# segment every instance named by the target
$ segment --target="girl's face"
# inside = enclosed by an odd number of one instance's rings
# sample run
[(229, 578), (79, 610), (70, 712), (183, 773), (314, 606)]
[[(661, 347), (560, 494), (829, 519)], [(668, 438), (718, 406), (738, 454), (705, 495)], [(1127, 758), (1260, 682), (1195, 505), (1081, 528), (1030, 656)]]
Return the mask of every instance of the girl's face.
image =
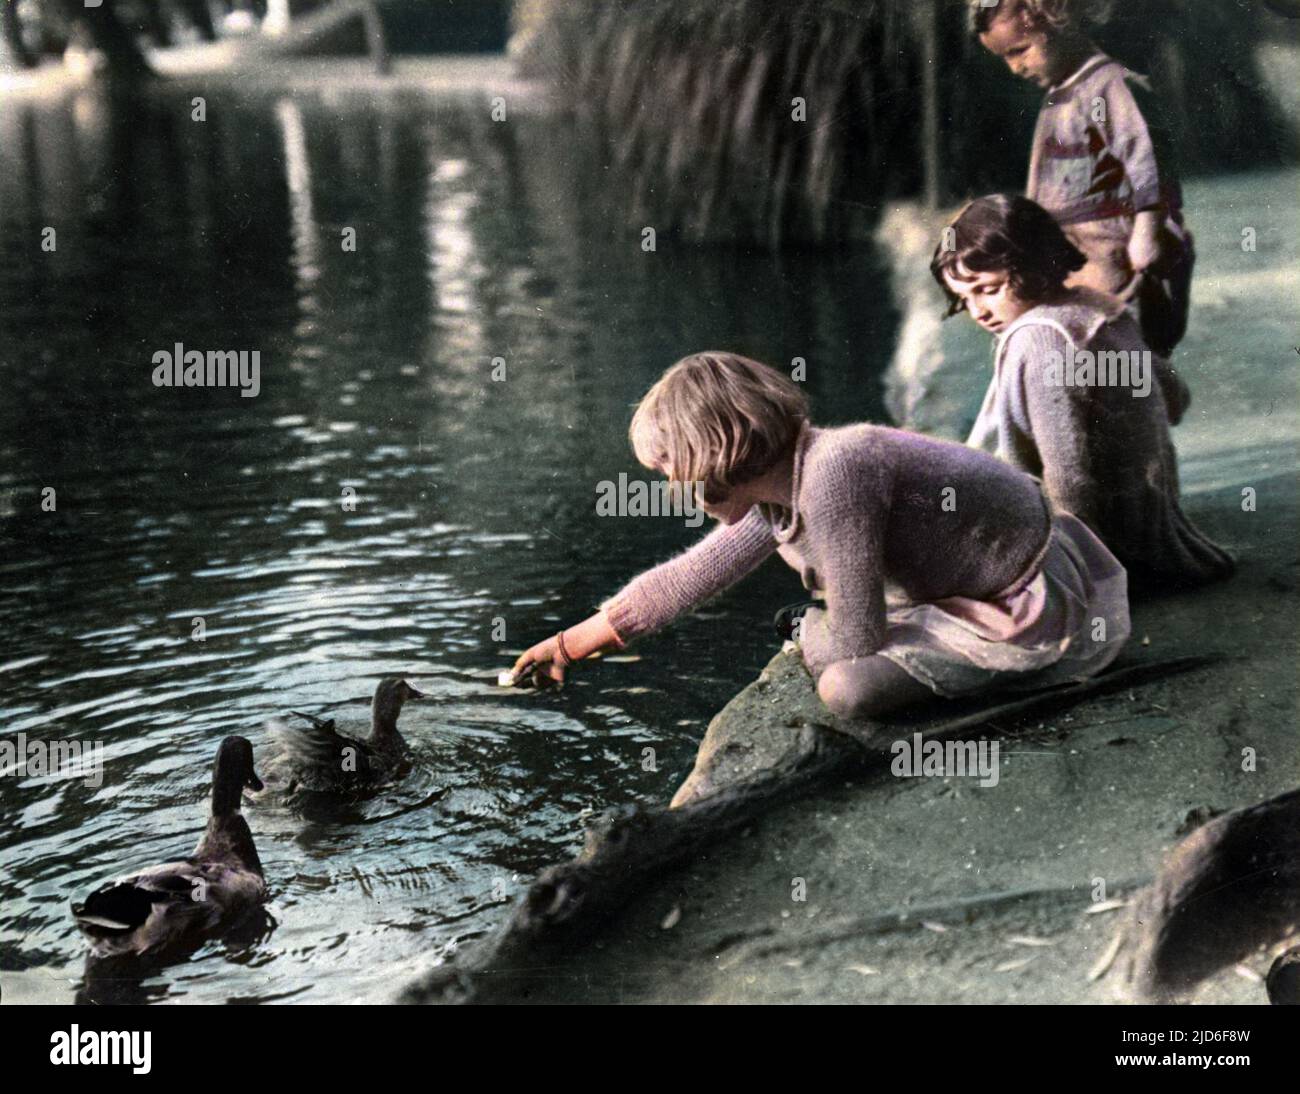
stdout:
[(1032, 307), (1034, 302), (1025, 300), (1016, 294), (1006, 271), (971, 271), (959, 263), (956, 271), (965, 277), (959, 280), (948, 270), (944, 270), (944, 279), (951, 292), (960, 298), (968, 314), (982, 327), (992, 333), (999, 333)]
[[(705, 502), (696, 494), (696, 505), (711, 519), (719, 521), (726, 525), (732, 525), (744, 518), (755, 503), (746, 490), (744, 485), (734, 487), (725, 499)], [(672, 464), (664, 463), (650, 468), (672, 481)]]
[(726, 525), (732, 525), (743, 519), (754, 504), (742, 485), (732, 488), (730, 493), (724, 500), (707, 503), (699, 503), (707, 516)]
[(992, 53), (1003, 60), (1014, 75), (1032, 82), (1045, 89), (1057, 83), (1062, 76), (1050, 34), (1036, 26), (1023, 11), (1013, 15), (996, 19), (980, 37), (981, 44)]

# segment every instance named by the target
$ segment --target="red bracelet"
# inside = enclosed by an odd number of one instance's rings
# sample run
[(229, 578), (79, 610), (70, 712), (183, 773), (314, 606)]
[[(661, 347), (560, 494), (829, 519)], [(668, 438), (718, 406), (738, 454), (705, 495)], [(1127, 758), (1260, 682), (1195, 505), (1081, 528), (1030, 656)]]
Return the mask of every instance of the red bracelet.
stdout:
[(556, 636), (560, 667), (570, 667), (573, 663), (573, 659), (569, 654), (565, 646), (564, 637), (564, 631), (559, 631)]

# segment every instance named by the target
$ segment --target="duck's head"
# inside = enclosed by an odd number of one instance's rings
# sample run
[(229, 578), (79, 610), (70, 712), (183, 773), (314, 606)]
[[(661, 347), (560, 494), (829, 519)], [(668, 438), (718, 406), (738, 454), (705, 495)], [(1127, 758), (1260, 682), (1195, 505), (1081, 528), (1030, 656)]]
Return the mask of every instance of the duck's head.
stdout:
[(420, 692), (400, 677), (385, 677), (377, 686), (372, 703), (372, 731), (377, 733), (395, 732), (397, 719), (405, 702), (410, 699), (417, 699), (426, 697), (424, 693)]
[(214, 767), (212, 805), (214, 815), (238, 810), (244, 787), (260, 791), (264, 787), (254, 770), (252, 745), (245, 737), (233, 736), (224, 739), (219, 747)]

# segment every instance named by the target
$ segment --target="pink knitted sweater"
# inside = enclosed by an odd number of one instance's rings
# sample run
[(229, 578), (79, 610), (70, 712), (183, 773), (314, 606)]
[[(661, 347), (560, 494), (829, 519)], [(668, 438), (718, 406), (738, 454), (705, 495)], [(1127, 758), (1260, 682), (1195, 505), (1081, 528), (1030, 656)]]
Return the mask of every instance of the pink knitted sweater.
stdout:
[(602, 606), (611, 625), (624, 642), (656, 630), (752, 572), (775, 551), (800, 574), (806, 588), (826, 601), (826, 612), (811, 613), (803, 628), (801, 644), (807, 665), (816, 677), (835, 661), (872, 654), (884, 645), (886, 583), (912, 602), (928, 602), (956, 595), (986, 600), (1029, 583), (1049, 543), (1051, 512), (1036, 480), (989, 455), (958, 444), (887, 427), (864, 424), (831, 429), (804, 426), (795, 446), (791, 510), (757, 505), (738, 523), (718, 527), (684, 553), (640, 575)]

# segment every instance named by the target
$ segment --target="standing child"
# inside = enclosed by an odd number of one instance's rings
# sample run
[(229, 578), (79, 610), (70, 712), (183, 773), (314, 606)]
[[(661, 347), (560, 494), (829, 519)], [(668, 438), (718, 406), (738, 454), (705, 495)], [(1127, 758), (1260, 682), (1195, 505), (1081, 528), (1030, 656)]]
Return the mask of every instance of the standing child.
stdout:
[(1067, 288), (1069, 275), (1086, 262), (1045, 209), (1020, 196), (993, 195), (970, 202), (950, 224), (932, 258), (931, 271), (950, 299), (950, 315), (963, 310), (996, 337), (994, 375), (968, 444), (996, 451), (1002, 459), (1041, 479), (1053, 504), (1087, 522), (1128, 570), (1131, 589), (1177, 588), (1202, 584), (1232, 574), (1233, 560), (1193, 526), (1180, 509), (1177, 464), (1168, 429), (1186, 407), (1186, 388), (1165, 362), (1145, 345), (1136, 324), (1115, 298), (1088, 288)]
[(1137, 304), (1142, 332), (1150, 348), (1167, 357), (1185, 333), (1194, 253), (1191, 235), (1183, 225), (1180, 188), (1172, 172), (1172, 157), (1145, 79), (1101, 52), (1082, 29), (1082, 17), (1099, 6), (1095, 0), (971, 0), (972, 29), (984, 47), (1005, 61), (1013, 73), (1047, 90), (1034, 133), (1026, 196), (1049, 210), (1087, 262), (1068, 282), (1119, 295)]
[(515, 675), (540, 669), (542, 679), (562, 680), (572, 662), (659, 629), (750, 573), (775, 552), (797, 571), (821, 604), (805, 612), (799, 630), (802, 656), (827, 707), (844, 718), (870, 717), (935, 696), (956, 696), (988, 689), (1091, 676), (1111, 663), (1129, 634), (1125, 571), (1079, 519), (1052, 511), (1035, 480), (984, 453), (956, 444), (872, 424), (820, 430), (809, 423), (804, 395), (790, 379), (766, 366), (731, 353), (694, 354), (673, 365), (641, 402), (630, 425), (633, 448), (643, 465), (695, 489), (701, 505), (721, 525), (686, 552), (640, 575), (585, 621), (531, 647), (516, 661)]

